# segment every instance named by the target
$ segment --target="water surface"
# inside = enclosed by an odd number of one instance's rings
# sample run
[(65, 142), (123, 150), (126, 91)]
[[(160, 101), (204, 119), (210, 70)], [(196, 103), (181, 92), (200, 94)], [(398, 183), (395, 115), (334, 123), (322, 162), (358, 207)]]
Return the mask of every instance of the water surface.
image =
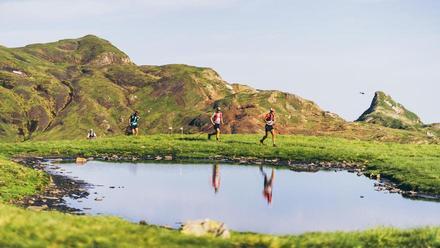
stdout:
[(112, 163), (93, 161), (84, 165), (70, 164), (61, 164), (58, 170), (52, 169), (52, 173), (59, 173), (63, 170), (63, 174), (83, 180), (93, 185), (87, 199), (65, 199), (70, 207), (82, 209), (88, 214), (114, 215), (136, 222), (145, 219), (148, 223), (178, 227), (178, 223), (188, 220), (209, 218), (225, 222), (228, 227), (234, 230), (276, 234), (289, 234), (316, 231), (359, 230), (379, 226), (390, 226), (404, 228), (432, 225), (440, 225), (440, 203), (406, 199), (399, 195), (375, 191), (373, 180), (343, 171), (296, 172), (286, 169), (259, 168), (255, 166), (198, 164), (156, 164)]

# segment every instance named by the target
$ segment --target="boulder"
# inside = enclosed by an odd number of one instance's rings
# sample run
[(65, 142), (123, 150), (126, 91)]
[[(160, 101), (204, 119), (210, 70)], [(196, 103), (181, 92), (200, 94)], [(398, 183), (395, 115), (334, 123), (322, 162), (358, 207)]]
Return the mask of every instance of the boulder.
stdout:
[(76, 163), (81, 164), (83, 164), (87, 162), (87, 159), (86, 158), (78, 157), (76, 159)]
[(224, 238), (229, 238), (230, 234), (229, 230), (224, 223), (213, 220), (206, 219), (204, 220), (194, 220), (188, 221), (182, 224), (181, 228), (181, 232), (185, 234), (197, 236), (210, 236)]

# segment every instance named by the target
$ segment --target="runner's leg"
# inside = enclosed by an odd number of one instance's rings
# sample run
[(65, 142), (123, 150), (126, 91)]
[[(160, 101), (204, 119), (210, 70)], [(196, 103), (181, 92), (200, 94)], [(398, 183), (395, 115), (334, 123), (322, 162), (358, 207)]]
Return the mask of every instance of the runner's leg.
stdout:
[(268, 132), (266, 128), (265, 133), (265, 135), (263, 137), (260, 141), (260, 143), (263, 143), (267, 137), (268, 136)]
[(275, 141), (275, 134), (276, 136), (275, 131), (274, 129), (271, 130), (272, 140), (273, 146), (276, 146)]

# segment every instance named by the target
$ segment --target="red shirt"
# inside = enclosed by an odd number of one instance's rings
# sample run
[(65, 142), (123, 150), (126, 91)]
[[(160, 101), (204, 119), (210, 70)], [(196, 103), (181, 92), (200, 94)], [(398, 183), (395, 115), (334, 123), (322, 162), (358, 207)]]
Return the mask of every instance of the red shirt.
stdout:
[(213, 119), (215, 124), (221, 124), (222, 116), (222, 112), (215, 112), (213, 115)]
[(273, 125), (275, 120), (275, 116), (273, 112), (266, 114), (265, 118), (267, 126), (268, 125)]

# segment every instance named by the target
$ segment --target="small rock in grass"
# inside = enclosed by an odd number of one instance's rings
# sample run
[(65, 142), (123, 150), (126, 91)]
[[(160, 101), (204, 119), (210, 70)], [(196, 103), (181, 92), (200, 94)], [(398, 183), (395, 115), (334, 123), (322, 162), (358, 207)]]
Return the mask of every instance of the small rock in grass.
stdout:
[(143, 220), (142, 220), (138, 222), (140, 223), (138, 224), (143, 225), (148, 225), (147, 221)]
[(210, 236), (224, 238), (229, 238), (230, 234), (229, 230), (224, 223), (212, 220), (206, 219), (205, 220), (201, 220), (189, 221), (185, 222), (181, 227), (181, 233), (197, 236)]
[(42, 211), (48, 209), (48, 206), (47, 205), (44, 205), (40, 206), (30, 206), (26, 208), (33, 211), (38, 211), (36, 212)]

